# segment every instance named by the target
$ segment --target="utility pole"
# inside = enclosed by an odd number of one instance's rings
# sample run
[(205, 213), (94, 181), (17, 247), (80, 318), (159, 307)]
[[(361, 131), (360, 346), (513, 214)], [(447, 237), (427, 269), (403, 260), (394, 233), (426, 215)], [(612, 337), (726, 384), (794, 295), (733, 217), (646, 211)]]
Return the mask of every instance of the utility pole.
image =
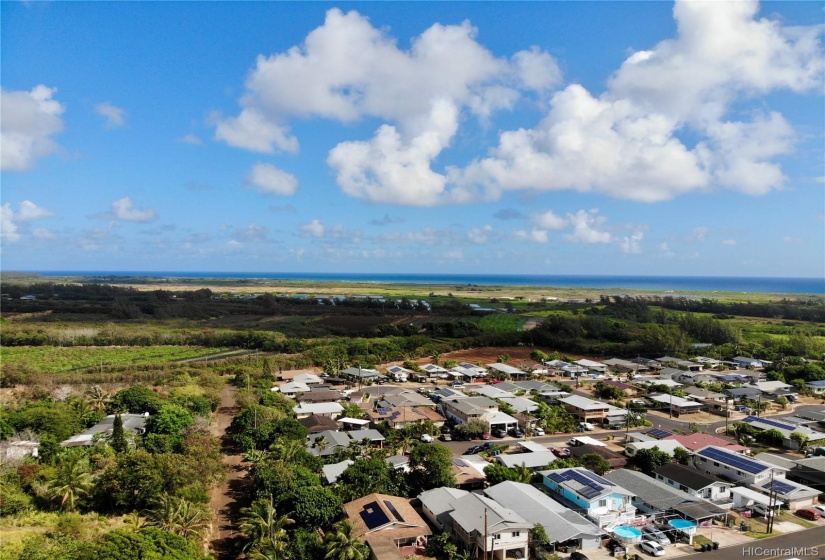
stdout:
[(774, 477), (775, 469), (771, 468), (771, 478), (769, 498), (768, 517), (766, 531), (768, 534), (772, 533), (773, 529), (775, 514), (774, 510), (775, 504), (776, 495), (774, 485)]
[(488, 511), (485, 505), (484, 514), (484, 530), (483, 553), (483, 560), (487, 560), (488, 558), (487, 548), (488, 536)]

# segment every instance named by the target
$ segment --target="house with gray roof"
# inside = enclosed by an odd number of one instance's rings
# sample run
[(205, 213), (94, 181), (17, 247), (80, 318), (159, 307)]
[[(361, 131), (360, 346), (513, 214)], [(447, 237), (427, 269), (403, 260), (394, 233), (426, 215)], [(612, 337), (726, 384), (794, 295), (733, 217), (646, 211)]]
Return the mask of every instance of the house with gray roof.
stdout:
[(633, 494), (615, 483), (584, 468), (576, 468), (552, 469), (538, 472), (543, 476), (543, 485), (549, 489), (549, 495), (564, 506), (589, 518), (600, 528), (611, 527), (623, 524), (632, 524), (636, 518), (636, 508), (632, 503)]
[(454, 509), (449, 514), (454, 534), (471, 553), (471, 557), (476, 558), (485, 552), (496, 560), (515, 557), (528, 558), (529, 531), (533, 528), (533, 524), (529, 522), (512, 510), (485, 496), (472, 493), (453, 501)]
[(657, 468), (654, 473), (657, 480), (686, 493), (695, 498), (699, 498), (714, 502), (729, 503), (732, 499), (731, 492), (732, 484), (717, 478), (690, 466), (677, 463), (670, 463)]
[(486, 489), (484, 493), (501, 505), (512, 510), (533, 525), (539, 524), (544, 528), (550, 542), (557, 547), (572, 545), (579, 549), (594, 550), (599, 548), (601, 539), (600, 528), (580, 515), (568, 509), (532, 485), (507, 481)]
[[(115, 415), (108, 415), (95, 425), (81, 433), (70, 438), (59, 444), (63, 447), (93, 446), (98, 439), (111, 437), (112, 430), (114, 425)], [(120, 415), (125, 434), (130, 433), (140, 435), (145, 433), (145, 424), (148, 417), (148, 413), (142, 414), (125, 413)]]
[(681, 504), (692, 503), (703, 501), (663, 482), (650, 477), (641, 472), (627, 469), (620, 469), (606, 474), (605, 478), (627, 490), (633, 494), (633, 505), (641, 511), (652, 514), (669, 512)]

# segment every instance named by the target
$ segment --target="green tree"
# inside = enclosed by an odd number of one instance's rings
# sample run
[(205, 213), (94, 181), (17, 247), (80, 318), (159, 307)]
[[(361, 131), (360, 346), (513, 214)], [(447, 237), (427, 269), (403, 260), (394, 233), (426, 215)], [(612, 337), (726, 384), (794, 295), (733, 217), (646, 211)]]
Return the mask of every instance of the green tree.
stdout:
[(369, 550), (365, 544), (357, 537), (353, 534), (352, 527), (348, 520), (343, 520), (335, 525), (332, 531), (328, 532), (324, 539), (325, 555), (325, 560), (367, 560), (369, 557)]
[(266, 553), (275, 553), (280, 557), (285, 556), (284, 552), (288, 544), (288, 538), (286, 527), (295, 522), (286, 515), (278, 515), (271, 496), (267, 499), (262, 497), (254, 501), (251, 506), (241, 509), (240, 531), (245, 535), (247, 541), (242, 549), (251, 556), (257, 554), (266, 556)]
[(378, 457), (374, 458), (359, 458), (342, 473), (338, 480), (338, 493), (345, 502), (357, 499), (372, 493), (394, 494), (396, 490), (393, 486), (391, 475), (392, 468), (383, 458)]
[(679, 463), (685, 465), (689, 464), (692, 456), (689, 450), (681, 447), (674, 448), (674, 459)]
[(807, 447), (810, 437), (800, 432), (792, 432), (790, 435), (790, 439), (796, 443), (799, 450), (803, 450)]
[(327, 487), (304, 487), (291, 491), (286, 501), (293, 507), (295, 520), (300, 526), (323, 527), (330, 525), (342, 513), (343, 503), (340, 497)]
[(94, 484), (88, 461), (85, 457), (75, 454), (66, 454), (61, 457), (58, 466), (58, 477), (47, 484), (47, 494), (50, 499), (59, 501), (61, 509), (73, 511), (81, 500), (88, 496)]
[(495, 485), (505, 481), (515, 481), (517, 476), (514, 470), (498, 463), (491, 463), (484, 468), (484, 471), (487, 482), (491, 485)]
[(114, 419), (112, 433), (108, 443), (116, 453), (122, 453), (126, 451), (128, 447), (128, 442), (125, 435), (122, 419), (120, 414), (116, 414)]
[(599, 475), (602, 475), (611, 470), (611, 465), (605, 458), (595, 453), (590, 453), (584, 455), (581, 459), (581, 465)]
[(667, 453), (659, 449), (657, 445), (652, 448), (639, 450), (628, 462), (633, 466), (649, 476), (659, 467), (672, 462), (672, 457)]
[(122, 390), (116, 393), (112, 398), (110, 402), (110, 407), (113, 411), (134, 413), (141, 414), (147, 412), (151, 415), (156, 414), (162, 405), (161, 399), (150, 389), (144, 386), (137, 385)]
[(449, 448), (439, 445), (417, 445), (412, 450), (410, 455), (409, 468), (407, 479), (412, 495), (417, 495), (426, 490), (443, 486), (455, 486), (455, 479), (452, 473), (452, 457)]
[(529, 532), (529, 544), (535, 555), (537, 550), (549, 543), (549, 538), (543, 525), (537, 522)]
[(198, 546), (192, 541), (169, 532), (163, 531), (155, 527), (146, 527), (136, 531), (120, 529), (106, 533), (97, 540), (88, 544), (76, 560), (205, 560), (204, 555), (198, 550)]
[(457, 553), (457, 547), (451, 540), (450, 534), (446, 532), (442, 532), (429, 538), (426, 545), (425, 553), (429, 556), (434, 557), (440, 560), (450, 560), (454, 558)]

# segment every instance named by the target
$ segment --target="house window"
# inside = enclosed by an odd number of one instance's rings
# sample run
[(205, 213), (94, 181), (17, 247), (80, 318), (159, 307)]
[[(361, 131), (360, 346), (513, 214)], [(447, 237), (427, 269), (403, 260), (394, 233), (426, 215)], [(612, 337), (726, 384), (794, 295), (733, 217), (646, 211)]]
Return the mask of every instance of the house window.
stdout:
[(494, 534), (493, 537), (496, 540), (500, 540), (501, 536), (500, 534)]
[(713, 462), (714, 466), (718, 467), (719, 465), (719, 463), (715, 461)]
[(516, 531), (512, 532), (512, 537), (519, 537), (520, 535), (520, 531)]
[(607, 505), (607, 500), (605, 499), (601, 499), (598, 503), (598, 507), (606, 507)]

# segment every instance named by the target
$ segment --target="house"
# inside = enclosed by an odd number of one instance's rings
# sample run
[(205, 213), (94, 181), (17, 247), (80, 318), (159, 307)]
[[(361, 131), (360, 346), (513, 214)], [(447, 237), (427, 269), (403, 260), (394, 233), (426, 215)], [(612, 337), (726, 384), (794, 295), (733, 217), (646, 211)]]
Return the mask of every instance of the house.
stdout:
[(775, 399), (781, 396), (794, 400), (798, 396), (798, 391), (791, 385), (778, 381), (757, 381), (754, 385), (767, 397)]
[(723, 402), (727, 402), (726, 396), (722, 393), (720, 393), (704, 388), (690, 386), (683, 389), (684, 393), (688, 395), (689, 398), (694, 398), (701, 401), (706, 400), (711, 400)]
[(486, 479), (486, 475), (484, 470), (489, 464), (486, 459), (477, 454), (463, 455), (459, 458), (453, 460), (452, 464), (451, 471), (456, 481), (455, 487), (466, 490), (475, 490), (484, 486)]
[(784, 479), (787, 471), (782, 468), (738, 454), (722, 448), (711, 446), (707, 446), (694, 453), (693, 464), (697, 469), (729, 481), (752, 486), (759, 486), (770, 480), (772, 475), (775, 479)]
[(305, 372), (297, 375), (292, 378), (292, 382), (301, 383), (308, 385), (318, 385), (324, 383), (324, 379), (317, 375), (309, 372)]
[(449, 370), (448, 375), (452, 377), (457, 381), (472, 382), (477, 379), (481, 379), (487, 377), (487, 369), (483, 367), (467, 362), (462, 362)]
[(552, 452), (545, 448), (543, 450), (518, 453), (499, 454), (496, 458), (499, 463), (509, 468), (514, 468), (518, 466), (522, 466), (533, 471), (540, 469), (545, 469), (551, 465), (557, 458)]
[(420, 424), (431, 422), (437, 427), (443, 426), (446, 420), (443, 416), (430, 407), (422, 407), (403, 406), (391, 408), (378, 408), (366, 411), (369, 418), (374, 425), (384, 422), (389, 427), (396, 429), (402, 429), (409, 425)]
[(321, 475), (322, 481), (326, 484), (335, 484), (345, 470), (355, 462), (351, 460), (345, 460), (338, 463), (323, 465)]
[(382, 408), (405, 407), (427, 407), (435, 409), (437, 405), (430, 399), (415, 391), (407, 389), (400, 389), (402, 390), (384, 393), (377, 401), (376, 406)]
[(343, 411), (343, 406), (336, 402), (328, 402), (326, 403), (304, 403), (292, 408), (298, 419), (307, 417), (312, 414), (315, 414), (321, 416), (328, 416), (335, 420)]
[(409, 546), (425, 546), (427, 537), (431, 536), (432, 532), (424, 519), (416, 512), (407, 499), (389, 495), (374, 493), (344, 504), (344, 511), (352, 526), (353, 536), (363, 538), (372, 549), (372, 541), (389, 540), (398, 548)]
[(510, 397), (500, 398), (501, 402), (509, 406), (517, 413), (531, 413), (535, 411), (539, 408), (538, 404), (533, 400), (521, 397), (509, 396)]
[(712, 358), (703, 356), (697, 356), (693, 358), (693, 361), (701, 364), (709, 368), (718, 368), (723, 367), (723, 361)]
[(504, 560), (508, 558), (528, 558), (529, 532), (533, 525), (512, 510), (485, 496), (471, 493), (452, 501), (454, 509), (448, 514), (454, 535), (471, 554), (474, 559), (484, 554), (495, 560)]
[(0, 441), (0, 463), (5, 463), (14, 462), (29, 457), (37, 458), (39, 455), (39, 449), (40, 443), (35, 441), (27, 440), (9, 441)]
[(806, 382), (805, 386), (812, 392), (817, 395), (825, 394), (825, 380), (819, 380), (813, 381)]
[(636, 384), (648, 387), (653, 386), (662, 386), (666, 387), (671, 390), (682, 387), (683, 385), (671, 379), (650, 378), (648, 379), (643, 379), (633, 380)]
[(407, 382), (411, 378), (412, 378), (415, 372), (408, 369), (400, 366), (395, 365), (387, 368), (387, 373), (394, 381), (399, 382)]
[(746, 401), (755, 401), (761, 398), (762, 392), (756, 387), (742, 387), (738, 388), (723, 389), (723, 392), (727, 397), (736, 403), (740, 403)]
[(327, 403), (336, 402), (342, 399), (343, 397), (342, 393), (338, 390), (324, 389), (318, 389), (298, 394), (294, 399), (299, 403)]
[(693, 467), (676, 463), (669, 463), (658, 468), (654, 472), (656, 479), (672, 487), (680, 490), (696, 498), (701, 498), (713, 502), (729, 502), (732, 498), (730, 491), (733, 486), (730, 482), (723, 481), (713, 476), (707, 474)]
[(663, 367), (659, 372), (659, 379), (674, 379), (675, 376), (680, 376), (686, 372), (680, 369), (669, 367)]
[(604, 386), (609, 387), (614, 387), (619, 390), (624, 392), (628, 396), (632, 397), (637, 395), (639, 390), (637, 387), (631, 384), (619, 381), (609, 380), (604, 380), (599, 382)]
[(599, 548), (601, 539), (601, 532), (598, 526), (576, 513), (566, 508), (533, 486), (528, 484), (506, 481), (486, 489), (484, 493), (501, 505), (512, 510), (533, 526), (537, 524), (543, 527), (550, 543), (557, 549), (567, 546), (573, 546), (581, 550), (595, 550)]
[(694, 497), (683, 491), (666, 484), (641, 472), (628, 469), (621, 469), (604, 474), (606, 479), (628, 491), (633, 495), (632, 503), (639, 511), (650, 514), (670, 512), (675, 506), (696, 501)]
[(376, 381), (380, 378), (383, 377), (377, 370), (357, 367), (351, 367), (340, 371), (341, 376), (349, 377), (361, 382), (372, 381)]
[(473, 393), (493, 399), (498, 399), (513, 398), (514, 394), (505, 390), (503, 390), (496, 385), (477, 385), (470, 388)]
[(584, 468), (553, 469), (539, 472), (543, 477), (543, 485), (549, 489), (552, 497), (568, 508), (584, 515), (592, 521), (600, 528), (625, 524), (633, 524), (636, 519), (636, 508), (632, 504), (632, 493), (616, 484)]
[(737, 356), (732, 359), (732, 362), (743, 368), (760, 368), (764, 366), (763, 362), (757, 359), (752, 358), (743, 356)]
[(309, 385), (299, 382), (291, 381), (282, 384), (282, 385), (272, 388), (271, 391), (280, 393), (288, 397), (293, 397), (298, 394), (311, 391)]
[(741, 421), (755, 428), (764, 431), (771, 430), (775, 430), (782, 434), (783, 438), (782, 445), (790, 449), (799, 449), (799, 442), (791, 437), (793, 433), (798, 433), (807, 437), (809, 442), (815, 442), (825, 440), (825, 433), (816, 431), (807, 427), (766, 418), (748, 416)]
[(810, 457), (796, 460), (796, 465), (787, 475), (790, 480), (801, 482), (820, 491), (825, 492), (825, 457), (821, 456)]
[(584, 422), (595, 422), (601, 424), (608, 415), (610, 409), (610, 405), (581, 396), (577, 395), (572, 395), (565, 398), (559, 399), (559, 403), (562, 404), (567, 411), (577, 417), (578, 420)]
[(516, 380), (527, 379), (531, 377), (531, 373), (522, 370), (516, 367), (501, 363), (491, 363), (486, 366), (491, 374), (497, 377), (501, 377)]
[(370, 445), (381, 448), (384, 440), (384, 436), (376, 430), (370, 429), (354, 430), (349, 432), (337, 431), (327, 431), (314, 434), (308, 435), (306, 445), (307, 451), (313, 455), (321, 457), (326, 457), (332, 455), (340, 448), (347, 448), (354, 444), (362, 444), (366, 441)]
[(701, 363), (697, 363), (670, 356), (664, 356), (656, 359), (657, 363), (675, 366), (679, 369), (698, 372), (703, 370), (703, 366)]
[(566, 377), (577, 377), (580, 375), (588, 373), (588, 368), (577, 364), (572, 364), (562, 360), (551, 360), (544, 363), (551, 369)]
[(705, 447), (712, 446), (724, 449), (734, 453), (742, 453), (746, 454), (750, 453), (749, 448), (712, 435), (707, 434), (700, 432), (689, 434), (676, 434), (667, 436), (662, 439), (676, 441), (691, 452), (695, 452)]
[[(61, 442), (61, 447), (67, 447), (92, 446), (101, 438), (107, 438), (111, 435), (114, 424), (115, 415), (109, 415), (95, 425), (81, 433)], [(145, 432), (145, 424), (148, 417), (148, 413), (142, 414), (128, 414), (120, 414), (120, 416), (125, 433), (129, 433), (141, 435)]]
[(622, 455), (609, 449), (605, 446), (601, 445), (585, 444), (586, 445), (573, 446), (570, 450), (573, 457), (580, 460), (585, 456), (590, 454), (594, 454), (598, 455), (607, 461), (610, 465), (611, 469), (617, 469), (624, 468), (627, 464), (627, 459)]
[(433, 378), (438, 377), (443, 379), (446, 378), (449, 370), (440, 366), (433, 364), (426, 364), (420, 365), (420, 369), (422, 369), (429, 377)]
[(658, 404), (658, 408), (663, 408), (668, 409), (676, 416), (680, 416), (684, 414), (695, 413), (704, 409), (706, 406), (702, 403), (669, 394), (652, 395), (648, 395), (648, 399)]
[(646, 365), (624, 360), (622, 359), (614, 358), (602, 362), (612, 370), (623, 373), (632, 373), (637, 374), (646, 373), (651, 369)]
[[(505, 383), (499, 384), (499, 388), (512, 392), (530, 392), (534, 391), (538, 393), (550, 391), (558, 391), (559, 387), (555, 384), (534, 380), (526, 380), (522, 381), (514, 382), (506, 386), (501, 386)], [(509, 387), (515, 387), (513, 388), (507, 388)]]
[(421, 503), (421, 508), (424, 515), (432, 524), (436, 528), (443, 531), (452, 531), (450, 513), (455, 509), (454, 502), (458, 499), (468, 495), (468, 491), (455, 488), (445, 487), (440, 487), (428, 490), (420, 494), (418, 498)]
[(328, 416), (320, 416), (315, 414), (311, 414), (303, 418), (298, 419), (298, 422), (305, 426), (307, 429), (309, 434), (314, 434), (330, 430), (334, 431), (338, 431), (338, 425), (335, 420), (334, 420)]
[(450, 418), (457, 423), (465, 423), (471, 420), (476, 419), (488, 422), (492, 429), (500, 428), (506, 430), (518, 426), (518, 421), (513, 417), (498, 410), (498, 403), (486, 397), (466, 397), (454, 399), (439, 399), (445, 417)]
[(603, 363), (591, 360), (586, 359), (582, 359), (575, 362), (576, 365), (586, 368), (588, 372), (593, 373), (599, 374), (603, 374), (607, 373), (608, 369), (607, 365)]

